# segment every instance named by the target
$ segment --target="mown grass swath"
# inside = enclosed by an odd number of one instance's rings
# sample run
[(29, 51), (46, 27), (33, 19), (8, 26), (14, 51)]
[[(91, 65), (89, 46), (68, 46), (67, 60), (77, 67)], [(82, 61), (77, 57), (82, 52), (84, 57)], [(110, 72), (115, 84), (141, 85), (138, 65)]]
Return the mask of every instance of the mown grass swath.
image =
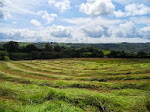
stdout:
[(146, 112), (150, 111), (150, 60), (146, 59), (100, 59), (92, 58), (88, 59), (84, 58), (85, 59), (69, 59), (47, 60), (23, 61), (16, 61), (0, 62), (0, 112)]

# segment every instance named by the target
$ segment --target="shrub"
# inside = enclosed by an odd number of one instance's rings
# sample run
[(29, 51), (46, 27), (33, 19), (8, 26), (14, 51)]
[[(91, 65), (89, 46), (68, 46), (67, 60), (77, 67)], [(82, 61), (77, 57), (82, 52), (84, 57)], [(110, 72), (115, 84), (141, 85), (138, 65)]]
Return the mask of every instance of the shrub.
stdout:
[(8, 54), (6, 51), (0, 51), (0, 60), (8, 60), (9, 59)]
[(4, 56), (5, 61), (10, 61), (10, 58), (8, 56)]

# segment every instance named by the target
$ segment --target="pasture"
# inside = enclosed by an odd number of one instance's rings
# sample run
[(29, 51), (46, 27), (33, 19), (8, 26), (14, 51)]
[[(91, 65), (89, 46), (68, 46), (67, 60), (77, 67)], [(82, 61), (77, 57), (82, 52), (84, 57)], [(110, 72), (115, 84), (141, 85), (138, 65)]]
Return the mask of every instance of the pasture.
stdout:
[(16, 61), (1, 61), (0, 64), (0, 112), (149, 112), (150, 110), (150, 59), (114, 59), (82, 58), (80, 59), (67, 59), (45, 60)]

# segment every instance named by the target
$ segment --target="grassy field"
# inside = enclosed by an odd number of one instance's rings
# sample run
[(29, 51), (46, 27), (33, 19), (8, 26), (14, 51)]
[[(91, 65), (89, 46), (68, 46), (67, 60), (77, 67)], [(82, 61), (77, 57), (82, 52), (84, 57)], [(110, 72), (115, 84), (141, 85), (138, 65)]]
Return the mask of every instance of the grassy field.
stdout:
[(149, 112), (150, 110), (150, 59), (95, 59), (69, 59), (47, 60), (23, 61), (11, 61), (7, 62), (1, 61), (0, 64), (0, 112)]

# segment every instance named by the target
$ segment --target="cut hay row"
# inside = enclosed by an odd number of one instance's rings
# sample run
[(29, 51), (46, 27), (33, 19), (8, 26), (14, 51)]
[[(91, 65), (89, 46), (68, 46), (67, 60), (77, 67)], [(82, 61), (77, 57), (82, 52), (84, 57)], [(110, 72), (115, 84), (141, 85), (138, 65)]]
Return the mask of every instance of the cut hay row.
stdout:
[(16, 66), (13, 64), (9, 62), (5, 62), (4, 64), (6, 64), (7, 68), (20, 73), (32, 75), (46, 77), (52, 78), (56, 78), (57, 80), (57, 78), (64, 79), (68, 79), (72, 77), (72, 76), (59, 75), (57, 74), (58, 75), (51, 73), (44, 73), (37, 71), (33, 71), (25, 69), (19, 68), (21, 67)]
[[(30, 84), (25, 86), (21, 84), (17, 85), (7, 82), (0, 85), (1, 90), (1, 94), (0, 95), (2, 95), (11, 99), (15, 99), (18, 101), (25, 103), (24, 105), (27, 104), (34, 105), (43, 104), (48, 101), (55, 101), (57, 100), (67, 102), (77, 107), (79, 107), (85, 111), (90, 105), (96, 108), (100, 111), (122, 111), (124, 110), (129, 111), (131, 108), (138, 111), (145, 110), (146, 110), (147, 107), (145, 105), (147, 101), (147, 97), (143, 96), (145, 93), (141, 92), (143, 91), (135, 90), (140, 94), (136, 95), (133, 90), (121, 90), (116, 92), (110, 93), (99, 93), (99, 92), (77, 89), (70, 89), (72, 88), (64, 89), (56, 89), (48, 87), (41, 87), (34, 85)], [(123, 96), (118, 94), (124, 93), (124, 92), (129, 95), (127, 96)], [(139, 102), (137, 101), (140, 101), (140, 103), (141, 108), (138, 108), (135, 106), (139, 104)], [(126, 105), (127, 102), (130, 105)], [(126, 100), (127, 98), (128, 100), (128, 101)]]
[[(19, 76), (25, 78), (30, 78), (44, 80), (58, 80), (55, 78), (45, 77), (33, 74), (32, 74), (21, 72), (17, 70), (10, 69), (6, 66), (8, 65), (3, 64), (3, 66), (0, 66), (1, 68), (0, 72), (2, 72), (10, 75), (11, 76)], [(1, 63), (0, 65), (2, 65)]]
[[(47, 73), (52, 73), (60, 75), (61, 73), (60, 72), (62, 71), (58, 70), (55, 70), (55, 72), (53, 72), (54, 67), (53, 69), (49, 68), (47, 68), (47, 69), (40, 66), (28, 64), (26, 63), (12, 63), (15, 65), (23, 69), (26, 69), (32, 71), (39, 71)], [(56, 71), (57, 71), (57, 72), (56, 73)]]
[[(103, 81), (118, 80), (135, 80), (146, 79), (150, 79), (150, 74), (135, 74), (137, 75), (133, 74), (127, 74), (126, 72), (126, 75), (120, 75), (116, 73), (113, 73), (113, 77), (112, 75), (108, 76), (107, 75), (105, 76), (101, 75), (103, 76), (98, 76), (86, 74), (83, 73), (81, 76), (81, 74), (79, 75), (74, 75), (75, 73), (69, 72), (71, 73), (67, 72), (69, 73), (66, 73), (66, 75), (71, 76), (73, 75), (74, 77), (78, 76), (76, 77), (78, 78), (74, 78), (74, 79), (78, 79), (77, 80), (81, 78), (78, 77), (82, 76), (84, 76), (80, 79), (83, 79), (84, 78), (84, 80), (99, 81)], [(40, 72), (39, 73), (43, 72), (42, 68), (40, 71), (40, 68), (33, 66), (28, 66), (30, 65), (26, 66), (28, 65), (24, 66), (23, 70), (27, 69), (26, 70), (29, 68), (35, 70), (31, 72), (30, 70), (30, 74), (31, 73), (38, 73), (36, 72), (35, 71), (36, 71)], [(84, 77), (85, 75), (86, 77), (89, 76), (89, 78), (85, 78)], [(60, 76), (61, 75), (56, 75), (62, 77), (62, 75)], [(44, 73), (47, 74), (49, 73)], [(55, 77), (50, 77), (53, 78)]]
[[(147, 80), (145, 79), (150, 79), (150, 74), (135, 74), (137, 75), (133, 74), (130, 74), (126, 75), (119, 75), (115, 76), (117, 75), (109, 76), (99, 76), (95, 77), (95, 75), (89, 77), (85, 76), (87, 77), (81, 76), (83, 77), (78, 76), (73, 79), (80, 80), (95, 81), (99, 81), (103, 82), (113, 80), (138, 80), (143, 79)], [(54, 75), (47, 73), (40, 72), (38, 71), (39, 72), (35, 71), (28, 71), (27, 68), (24, 68), (24, 69), (17, 67), (19, 66), (14, 66), (14, 65), (10, 63), (6, 63), (7, 66), (11, 69), (15, 71), (20, 71), (21, 73), (34, 75), (37, 76), (52, 78), (65, 79), (67, 78), (68, 79), (70, 78), (71, 81), (71, 74), (70, 76), (60, 75)]]
[[(27, 77), (16, 76), (6, 73), (0, 71), (0, 80), (4, 80), (17, 83), (26, 84), (35, 84), (41, 86), (47, 86), (57, 88), (86, 88), (92, 90), (96, 90), (101, 92), (105, 90), (117, 90), (125, 88), (131, 89), (135, 88), (140, 89), (146, 89), (141, 87), (146, 84), (145, 82), (144, 84), (144, 80), (142, 83), (136, 84), (135, 83), (129, 84), (130, 83), (126, 84), (125, 83), (120, 85), (120, 84), (103, 83), (94, 82), (90, 82), (74, 81), (56, 80), (50, 80), (50, 79), (47, 81), (42, 81), (44, 80), (42, 77), (42, 79)], [(150, 83), (147, 83), (147, 86), (149, 86)]]
[[(58, 68), (58, 72), (59, 70), (63, 70), (63, 73), (66, 74), (67, 74), (68, 69), (74, 73), (79, 74), (79, 75), (82, 74), (86, 74), (91, 75), (95, 74), (100, 75), (113, 75), (128, 74), (149, 73), (150, 73), (150, 68), (149, 70), (150, 64), (136, 64), (138, 63), (133, 64), (129, 63), (127, 67), (126, 64), (127, 63), (120, 64), (122, 65), (115, 64), (99, 63), (101, 64), (97, 63), (91, 64), (91, 62), (82, 62), (82, 65), (81, 62), (77, 64), (71, 64), (67, 66), (70, 67), (70, 68), (66, 68), (66, 65), (61, 66), (60, 64), (55, 65), (57, 64), (52, 65), (49, 60), (49, 63), (48, 63), (44, 65), (32, 63), (30, 63), (33, 67), (35, 66), (40, 68), (43, 69), (44, 69), (44, 68), (53, 70), (53, 68), (56, 73)], [(73, 66), (74, 67), (76, 68), (71, 68)], [(95, 65), (95, 67), (92, 66)], [(62, 73), (61, 71), (60, 73)], [(75, 67), (76, 66), (78, 67)]]
[(150, 75), (149, 71), (150, 64), (142, 60), (134, 59), (130, 60), (126, 59), (121, 60), (117, 59), (63, 59), (61, 60), (46, 60), (24, 61), (19, 61), (1, 62), (0, 65), (0, 111), (5, 112), (146, 112), (150, 111)]

